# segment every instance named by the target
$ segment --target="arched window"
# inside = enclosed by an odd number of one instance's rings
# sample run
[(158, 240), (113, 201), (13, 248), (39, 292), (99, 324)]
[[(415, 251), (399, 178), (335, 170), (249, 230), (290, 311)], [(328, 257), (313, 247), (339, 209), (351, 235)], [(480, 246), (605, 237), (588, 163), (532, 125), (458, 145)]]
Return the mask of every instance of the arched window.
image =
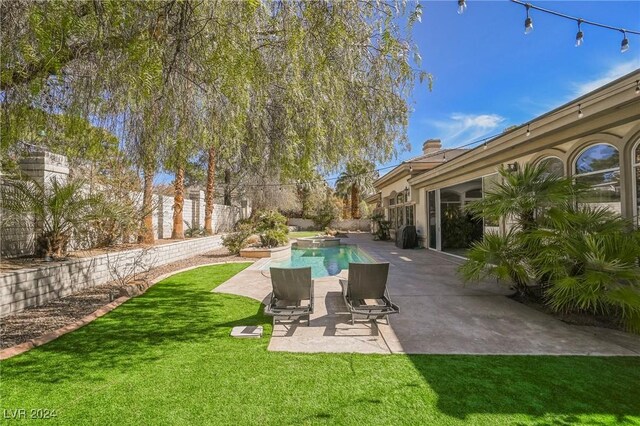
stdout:
[(544, 165), (549, 175), (560, 177), (564, 176), (564, 166), (563, 161), (556, 157), (550, 156), (551, 157), (546, 157), (542, 159), (539, 163)]
[(618, 213), (621, 213), (620, 194), (620, 173), (619, 152), (614, 146), (607, 144), (597, 144), (591, 146), (586, 149), (576, 158), (574, 172), (574, 176), (577, 183), (587, 186), (590, 189), (585, 196), (581, 198), (581, 202), (605, 206)]
[(632, 159), (633, 173), (635, 176), (635, 188), (634, 192), (635, 196), (635, 210), (634, 214), (637, 226), (640, 226), (640, 141), (638, 141), (632, 153)]

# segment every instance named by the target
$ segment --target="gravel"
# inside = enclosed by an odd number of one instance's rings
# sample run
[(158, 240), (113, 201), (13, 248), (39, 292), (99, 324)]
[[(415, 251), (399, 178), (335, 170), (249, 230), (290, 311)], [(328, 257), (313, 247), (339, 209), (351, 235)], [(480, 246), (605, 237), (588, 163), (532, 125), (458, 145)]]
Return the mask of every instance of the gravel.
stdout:
[[(48, 302), (39, 306), (30, 307), (18, 313), (12, 314), (2, 319), (0, 325), (0, 349), (11, 347), (46, 334), (76, 321), (118, 298), (123, 285), (113, 280), (112, 282), (86, 289), (68, 296)], [(154, 268), (145, 274), (141, 275), (137, 281), (148, 282), (162, 275), (175, 271), (195, 266), (211, 263), (243, 260), (250, 261), (230, 254), (226, 248), (220, 248), (209, 252), (180, 261)]]

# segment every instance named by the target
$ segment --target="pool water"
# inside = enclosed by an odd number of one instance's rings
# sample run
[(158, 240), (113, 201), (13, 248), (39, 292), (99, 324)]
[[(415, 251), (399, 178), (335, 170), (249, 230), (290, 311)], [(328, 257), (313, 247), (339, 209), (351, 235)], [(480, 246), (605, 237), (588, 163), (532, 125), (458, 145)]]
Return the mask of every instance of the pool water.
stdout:
[(303, 267), (311, 267), (312, 271), (312, 277), (317, 278), (337, 275), (343, 270), (347, 270), (350, 262), (357, 263), (374, 263), (373, 259), (355, 245), (339, 245), (341, 246), (318, 248), (298, 248), (292, 247), (291, 252), (292, 254), (290, 258), (281, 260), (273, 261), (266, 265), (265, 269), (272, 267), (290, 268)]

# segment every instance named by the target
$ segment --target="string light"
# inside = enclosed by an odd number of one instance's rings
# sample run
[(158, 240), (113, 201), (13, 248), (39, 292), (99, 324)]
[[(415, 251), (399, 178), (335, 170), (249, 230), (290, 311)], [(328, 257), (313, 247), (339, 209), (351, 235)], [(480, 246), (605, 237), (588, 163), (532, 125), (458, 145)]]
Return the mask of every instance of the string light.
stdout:
[(630, 30), (583, 19), (552, 10), (544, 8), (519, 0), (509, 0), (512, 2), (524, 6), (526, 10), (527, 17), (525, 21), (525, 34), (529, 34), (533, 29), (533, 22), (529, 13), (530, 9), (532, 9), (549, 14), (571, 20), (577, 22), (578, 26), (578, 31), (575, 40), (575, 46), (578, 47), (582, 45), (584, 40), (584, 34), (580, 25), (585, 24), (611, 30), (622, 32), (623, 36), (620, 46), (621, 54), (629, 50), (630, 44), (626, 34), (640, 35), (640, 31), (634, 30)]
[(637, 95), (640, 94), (640, 80), (636, 80), (635, 94)]
[(483, 149), (486, 150), (488, 146), (486, 142), (483, 144)]
[(526, 136), (529, 137), (531, 133), (530, 130), (530, 125), (528, 122), (526, 130)]
[(581, 28), (582, 19), (579, 19), (577, 22), (578, 27), (578, 31), (576, 35), (575, 47), (580, 47), (583, 43), (584, 36), (582, 31)]
[(624, 53), (629, 50), (629, 41), (626, 35), (626, 31), (625, 30), (621, 30), (621, 31), (623, 35), (623, 40), (621, 41), (621, 45), (620, 52), (623, 53)]
[(411, 173), (413, 172), (413, 168), (412, 165), (410, 165), (409, 170), (410, 174)]
[(584, 115), (583, 112), (581, 108), (581, 104), (578, 104), (578, 117), (579, 119), (583, 118)]
[(458, 4), (457, 13), (461, 15), (462, 14), (464, 13), (467, 7), (466, 2), (465, 0), (458, 0)]
[(526, 7), (526, 11), (525, 28), (525, 32), (524, 30), (525, 35), (531, 33), (533, 30), (533, 23), (532, 19), (529, 15), (529, 10), (531, 7), (531, 5), (527, 3), (525, 6)]

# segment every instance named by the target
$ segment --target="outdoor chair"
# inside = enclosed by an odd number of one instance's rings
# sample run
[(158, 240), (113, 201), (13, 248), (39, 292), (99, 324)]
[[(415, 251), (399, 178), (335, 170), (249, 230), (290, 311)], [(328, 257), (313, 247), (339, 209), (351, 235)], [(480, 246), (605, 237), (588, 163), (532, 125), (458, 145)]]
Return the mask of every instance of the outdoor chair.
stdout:
[(355, 263), (350, 263), (348, 271), (348, 280), (340, 280), (344, 299), (351, 315), (351, 323), (353, 326), (356, 315), (361, 319), (374, 321), (385, 318), (389, 324), (389, 315), (399, 313), (399, 307), (390, 301), (387, 286), (387, 279), (389, 267), (389, 263), (377, 263), (373, 264)]
[(299, 268), (271, 268), (270, 270), (271, 280), (273, 289), (269, 303), (265, 308), (265, 314), (273, 317), (273, 325), (276, 325), (276, 319), (283, 320), (298, 320), (307, 315), (307, 327), (310, 322), (310, 316), (313, 312), (313, 281), (311, 277), (311, 267)]

